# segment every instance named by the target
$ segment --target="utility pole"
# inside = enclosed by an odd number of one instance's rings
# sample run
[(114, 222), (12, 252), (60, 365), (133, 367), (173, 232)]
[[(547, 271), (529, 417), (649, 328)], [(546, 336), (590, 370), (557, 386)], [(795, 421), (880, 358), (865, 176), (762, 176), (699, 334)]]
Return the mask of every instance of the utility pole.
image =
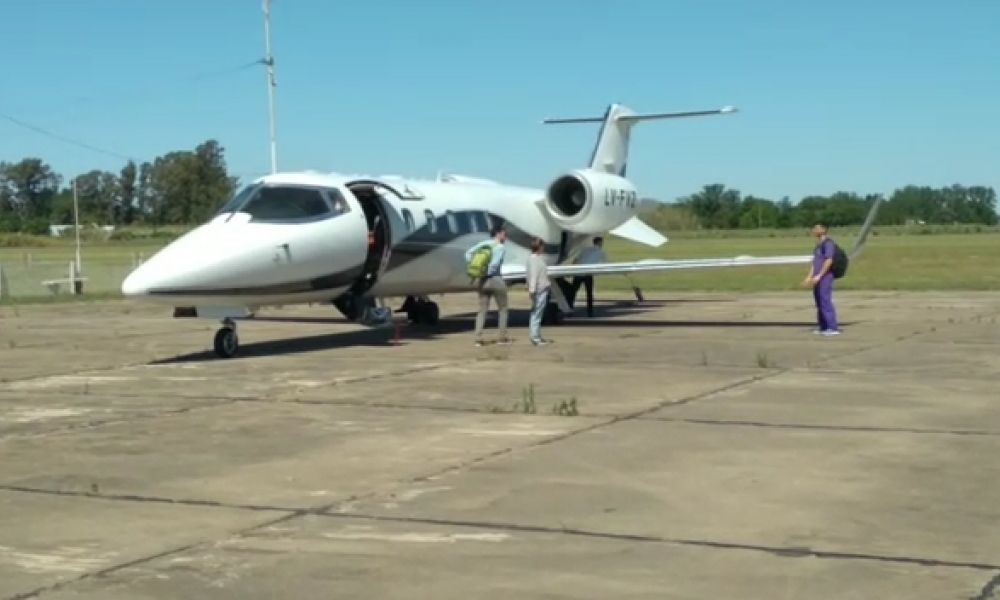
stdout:
[(263, 0), (264, 24), (265, 34), (266, 56), (262, 61), (267, 67), (267, 84), (269, 107), (269, 123), (271, 166), (272, 173), (277, 173), (277, 160), (275, 127), (274, 104), (274, 89), (276, 86), (274, 75), (274, 61), (271, 48), (270, 23), (270, 4), (271, 0)]
[(75, 262), (73, 271), (71, 284), (75, 293), (79, 294), (82, 287), (80, 279), (82, 271), (81, 258), (80, 235), (78, 201), (77, 178), (74, 178), (73, 183), (74, 220), (75, 242)]

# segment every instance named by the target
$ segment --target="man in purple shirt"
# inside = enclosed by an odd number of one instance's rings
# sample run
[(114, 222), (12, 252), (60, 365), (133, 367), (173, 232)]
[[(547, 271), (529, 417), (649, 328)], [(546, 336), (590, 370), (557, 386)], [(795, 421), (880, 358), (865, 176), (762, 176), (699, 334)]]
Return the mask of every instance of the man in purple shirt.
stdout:
[(832, 299), (834, 279), (832, 268), (834, 257), (835, 245), (832, 239), (828, 237), (828, 227), (821, 223), (815, 225), (812, 230), (812, 235), (818, 239), (813, 255), (813, 260), (808, 274), (803, 283), (803, 287), (812, 287), (814, 299), (817, 309), (818, 329), (813, 332), (827, 336), (839, 335), (836, 311)]

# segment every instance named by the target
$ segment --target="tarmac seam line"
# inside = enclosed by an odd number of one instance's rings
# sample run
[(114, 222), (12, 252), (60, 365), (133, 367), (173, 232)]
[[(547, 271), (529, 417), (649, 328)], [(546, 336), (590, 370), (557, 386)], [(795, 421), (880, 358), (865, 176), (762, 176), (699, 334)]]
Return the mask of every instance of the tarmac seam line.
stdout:
[(47, 430), (20, 432), (0, 433), (0, 442), (10, 439), (17, 439), (34, 438), (76, 432), (82, 430), (95, 429), (99, 427), (129, 423), (143, 420), (180, 415), (200, 410), (229, 406), (245, 399), (239, 398), (229, 398), (215, 402), (194, 406), (183, 407), (177, 409), (141, 414), (136, 414), (127, 418), (117, 418), (102, 420), (93, 420), (82, 423), (71, 424)]
[[(1000, 565), (986, 563), (897, 555), (874, 554), (815, 549), (808, 547), (789, 547), (681, 538), (674, 538), (652, 535), (612, 533), (565, 527), (559, 528), (534, 525), (413, 517), (400, 517), (352, 513), (325, 513), (318, 515), (327, 518), (339, 518), (401, 523), (436, 525), (532, 533), (566, 535), (622, 541), (629, 541), (720, 549), (764, 552), (775, 556), (796, 558), (809, 557), (824, 559), (861, 560), (907, 564), (915, 564), (927, 567), (962, 568), (991, 571), (1000, 570)], [(1000, 574), (990, 582), (1000, 586)]]
[(266, 505), (244, 504), (230, 504), (218, 501), (205, 499), (195, 499), (173, 498), (132, 494), (108, 494), (96, 492), (52, 489), (13, 485), (0, 485), (0, 491), (68, 497), (87, 498), (97, 500), (134, 502), (201, 507), (264, 512), (303, 513), (319, 509), (311, 509)]
[(147, 562), (186, 551), (198, 545), (203, 542), (197, 542), (170, 549), (151, 555), (135, 559), (96, 571), (85, 573), (72, 579), (58, 582), (29, 591), (8, 597), (7, 600), (26, 600), (39, 597), (43, 594), (53, 592), (89, 579), (103, 576)]
[(915, 434), (938, 435), (977, 436), (1000, 436), (1000, 432), (985, 430), (964, 430), (930, 429), (877, 426), (851, 425), (831, 425), (788, 423), (775, 423), (756, 421), (726, 420), (687, 418), (661, 417), (648, 417), (644, 420), (710, 425), (735, 426), (788, 429), (858, 432), (891, 433), (908, 433)]
[[(667, 407), (683, 405), (743, 386), (752, 384), (762, 380), (782, 374), (785, 370), (775, 370), (766, 374), (756, 375), (710, 390), (679, 399), (660, 402), (649, 408), (604, 420), (576, 429), (571, 430), (522, 446), (510, 446), (451, 465), (423, 475), (419, 475), (398, 483), (419, 483), (433, 480), (446, 475), (455, 473), (490, 460), (516, 452), (527, 451), (563, 441), (575, 436), (626, 421), (636, 420), (645, 415)], [(341, 501), (331, 503), (317, 510), (324, 512), (339, 504), (362, 501), (377, 498), (386, 491), (382, 490), (353, 496)]]

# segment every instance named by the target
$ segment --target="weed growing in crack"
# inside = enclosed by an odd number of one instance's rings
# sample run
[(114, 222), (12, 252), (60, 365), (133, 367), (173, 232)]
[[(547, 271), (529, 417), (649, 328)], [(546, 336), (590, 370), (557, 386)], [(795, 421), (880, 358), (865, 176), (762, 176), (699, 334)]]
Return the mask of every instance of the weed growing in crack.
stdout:
[(577, 408), (577, 401), (576, 397), (572, 397), (568, 402), (566, 401), (559, 402), (553, 405), (552, 414), (560, 416), (578, 416), (579, 412)]
[(758, 351), (756, 357), (756, 362), (758, 367), (766, 369), (774, 365), (772, 364), (769, 359), (768, 353), (764, 351)]
[(522, 389), (522, 400), (514, 405), (514, 412), (517, 412), (525, 414), (536, 414), (537, 410), (535, 400), (535, 393), (534, 384), (529, 384), (529, 386)]

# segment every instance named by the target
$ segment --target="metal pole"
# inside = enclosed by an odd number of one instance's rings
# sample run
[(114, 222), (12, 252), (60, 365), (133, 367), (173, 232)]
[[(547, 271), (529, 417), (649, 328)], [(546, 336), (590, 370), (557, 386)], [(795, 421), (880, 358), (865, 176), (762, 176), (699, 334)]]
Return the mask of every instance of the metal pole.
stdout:
[(73, 184), (74, 216), (75, 243), (76, 247), (76, 256), (75, 263), (76, 277), (78, 277), (81, 270), (81, 256), (78, 205), (77, 178), (76, 180), (74, 177)]
[(267, 67), (267, 84), (269, 107), (269, 127), (271, 162), (271, 167), (272, 173), (277, 173), (276, 137), (275, 130), (274, 101), (274, 89), (276, 86), (274, 75), (274, 61), (271, 48), (270, 23), (270, 4), (271, 0), (264, 0), (263, 5), (266, 52), (266, 56), (263, 62)]

